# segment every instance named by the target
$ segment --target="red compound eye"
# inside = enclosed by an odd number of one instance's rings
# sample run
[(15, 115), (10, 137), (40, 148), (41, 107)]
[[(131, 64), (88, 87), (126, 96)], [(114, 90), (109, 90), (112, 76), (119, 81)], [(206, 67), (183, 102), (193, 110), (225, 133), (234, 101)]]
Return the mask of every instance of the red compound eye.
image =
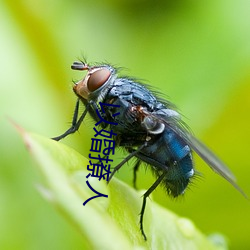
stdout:
[(107, 69), (103, 68), (103, 69), (98, 70), (94, 72), (90, 75), (88, 80), (87, 85), (89, 91), (92, 92), (98, 89), (99, 88), (107, 81), (110, 76), (111, 72)]

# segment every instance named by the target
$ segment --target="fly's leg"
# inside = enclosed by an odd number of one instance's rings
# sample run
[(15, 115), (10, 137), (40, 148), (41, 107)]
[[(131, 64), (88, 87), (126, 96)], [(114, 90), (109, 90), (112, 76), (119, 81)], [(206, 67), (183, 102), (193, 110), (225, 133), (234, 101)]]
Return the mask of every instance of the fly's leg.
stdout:
[(133, 169), (133, 186), (136, 190), (137, 189), (136, 186), (137, 172), (141, 163), (140, 159), (139, 161), (138, 159)]
[(58, 141), (62, 139), (70, 134), (71, 134), (77, 131), (79, 128), (88, 111), (89, 107), (88, 105), (80, 117), (78, 121), (77, 118), (78, 120), (79, 104), (79, 98), (76, 103), (71, 127), (64, 133), (62, 135), (52, 138), (54, 140)]
[(163, 174), (158, 177), (158, 178), (148, 190), (144, 193), (143, 198), (142, 206), (140, 214), (140, 229), (145, 241), (147, 240), (147, 238), (143, 228), (143, 219), (146, 206), (146, 200), (149, 195), (153, 192), (162, 181), (165, 176), (167, 172), (163, 172)]
[[(136, 161), (136, 163), (133, 169), (133, 186), (136, 190), (137, 188), (136, 186), (137, 172), (140, 166), (141, 162), (139, 159)], [(127, 149), (129, 153), (135, 152), (134, 151), (134, 149), (133, 148), (129, 148)]]
[(114, 169), (111, 174), (109, 178), (109, 183), (110, 181), (116, 172), (128, 161), (133, 157), (144, 148), (147, 144), (147, 142), (144, 143), (144, 144), (140, 146), (137, 150), (135, 150), (129, 154), (129, 155), (125, 157), (125, 159), (118, 164)]

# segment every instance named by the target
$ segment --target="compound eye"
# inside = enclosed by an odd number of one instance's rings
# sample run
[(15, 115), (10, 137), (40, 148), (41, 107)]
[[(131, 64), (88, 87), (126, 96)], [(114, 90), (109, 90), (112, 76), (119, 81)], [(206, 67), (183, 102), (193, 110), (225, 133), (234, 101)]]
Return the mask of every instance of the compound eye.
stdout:
[(103, 69), (98, 70), (94, 72), (91, 74), (90, 75), (88, 80), (87, 85), (89, 91), (92, 92), (96, 90), (102, 86), (108, 79), (110, 76), (111, 72), (107, 69), (103, 68)]

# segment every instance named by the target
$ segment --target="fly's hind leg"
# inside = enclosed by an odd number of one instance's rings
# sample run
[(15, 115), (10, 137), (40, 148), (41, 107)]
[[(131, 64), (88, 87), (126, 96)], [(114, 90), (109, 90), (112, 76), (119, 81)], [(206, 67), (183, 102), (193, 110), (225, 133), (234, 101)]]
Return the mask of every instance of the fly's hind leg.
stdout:
[(133, 169), (133, 186), (136, 190), (137, 188), (136, 186), (137, 172), (140, 166), (141, 162), (140, 160), (137, 160), (135, 165)]
[(146, 206), (146, 200), (149, 195), (153, 192), (162, 181), (166, 175), (166, 172), (163, 172), (153, 184), (148, 190), (144, 193), (143, 198), (142, 206), (140, 214), (140, 229), (145, 241), (147, 240), (146, 234), (145, 234), (143, 226), (143, 222), (144, 214)]

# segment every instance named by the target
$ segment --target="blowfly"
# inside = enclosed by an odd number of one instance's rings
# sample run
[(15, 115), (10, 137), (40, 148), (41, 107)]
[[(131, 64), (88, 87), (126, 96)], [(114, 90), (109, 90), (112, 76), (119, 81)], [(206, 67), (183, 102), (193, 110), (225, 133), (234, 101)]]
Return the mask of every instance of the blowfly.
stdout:
[[(110, 121), (110, 124), (102, 123), (100, 125), (103, 129), (107, 126), (117, 134), (115, 137), (115, 146), (125, 148), (128, 154), (114, 169), (109, 179), (127, 162), (132, 158), (136, 157), (136, 162), (134, 166), (134, 186), (135, 184), (137, 170), (142, 163), (149, 165), (156, 177), (156, 181), (152, 185), (144, 194), (142, 204), (140, 216), (140, 229), (145, 240), (146, 240), (146, 235), (143, 228), (143, 219), (147, 198), (156, 188), (161, 183), (171, 197), (176, 197), (183, 194), (195, 173), (194, 164), (192, 157), (192, 151), (194, 151), (216, 172), (228, 181), (239, 191), (244, 195), (244, 193), (236, 183), (234, 175), (232, 173), (221, 160), (216, 157), (208, 148), (191, 134), (182, 120), (174, 105), (167, 101), (157, 97), (147, 86), (131, 78), (125, 77), (119, 77), (115, 68), (108, 64), (98, 65), (91, 66), (84, 62), (74, 62), (71, 68), (74, 70), (80, 70), (87, 71), (86, 76), (74, 85), (73, 90), (78, 98), (76, 104), (71, 127), (63, 134), (52, 139), (57, 141), (78, 130), (87, 113), (91, 115), (94, 120), (98, 122), (100, 119), (95, 112), (97, 109), (105, 121)], [(79, 117), (79, 107), (81, 101), (85, 106), (85, 110)], [(100, 107), (100, 102), (110, 104), (111, 106)], [(112, 114), (120, 111), (120, 116), (112, 116)]]

